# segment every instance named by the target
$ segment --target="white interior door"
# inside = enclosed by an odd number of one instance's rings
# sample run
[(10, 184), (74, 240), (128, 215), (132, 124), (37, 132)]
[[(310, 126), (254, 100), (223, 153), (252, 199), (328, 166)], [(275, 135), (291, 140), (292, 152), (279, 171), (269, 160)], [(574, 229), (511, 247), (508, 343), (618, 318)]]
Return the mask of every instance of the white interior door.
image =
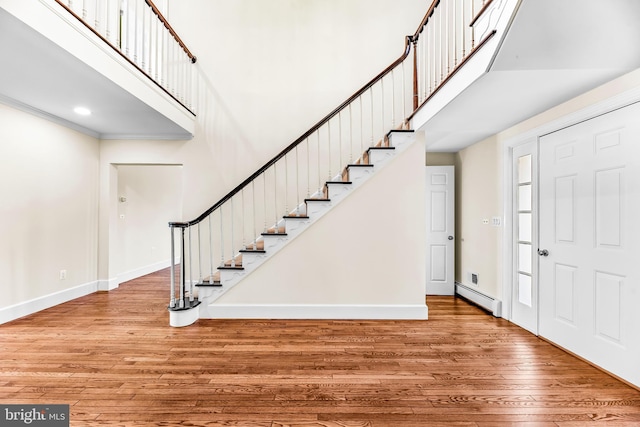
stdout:
[(454, 256), (455, 242), (454, 238), (455, 216), (454, 208), (455, 197), (454, 166), (427, 166), (426, 182), (427, 192), (426, 197), (427, 227), (426, 294), (431, 295), (454, 295), (455, 290), (454, 283)]
[(640, 386), (640, 254), (640, 105), (635, 104), (542, 137), (540, 141), (540, 255), (539, 259), (540, 335), (636, 385)]
[(538, 310), (537, 239), (537, 140), (514, 148), (512, 153), (513, 187), (512, 195), (514, 203), (513, 214), (513, 240), (512, 245), (514, 253), (513, 262), (513, 283), (511, 307), (512, 306), (511, 321), (535, 334), (538, 334)]

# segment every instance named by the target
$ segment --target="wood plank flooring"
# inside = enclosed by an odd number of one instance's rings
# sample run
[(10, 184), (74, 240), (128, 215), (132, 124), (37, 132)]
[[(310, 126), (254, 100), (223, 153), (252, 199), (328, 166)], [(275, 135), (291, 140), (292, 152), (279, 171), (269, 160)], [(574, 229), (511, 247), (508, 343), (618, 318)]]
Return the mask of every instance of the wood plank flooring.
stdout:
[(112, 292), (94, 294), (0, 326), (0, 403), (71, 404), (71, 426), (261, 426), (265, 427), (462, 426), (640, 426), (640, 392), (613, 378), (502, 319), (494, 318), (476, 307), (454, 297), (428, 297), (429, 321), (203, 320), (181, 330), (167, 326), (168, 271), (162, 271), (124, 284)]

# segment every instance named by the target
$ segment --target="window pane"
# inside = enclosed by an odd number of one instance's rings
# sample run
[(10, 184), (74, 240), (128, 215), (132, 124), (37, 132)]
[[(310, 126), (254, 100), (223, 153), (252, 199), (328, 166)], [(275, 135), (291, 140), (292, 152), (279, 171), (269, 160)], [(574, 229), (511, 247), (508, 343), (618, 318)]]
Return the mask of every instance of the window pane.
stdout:
[(523, 274), (518, 274), (518, 301), (523, 304), (531, 307), (532, 301), (532, 284), (531, 277)]
[(518, 244), (518, 269), (519, 271), (531, 274), (532, 272), (532, 248), (530, 244)]
[(518, 240), (525, 242), (531, 242), (532, 232), (532, 217), (531, 213), (520, 213), (518, 216)]
[(518, 183), (532, 182), (532, 172), (531, 155), (527, 155), (518, 158)]
[(518, 195), (518, 210), (523, 211), (530, 211), (532, 208), (532, 186), (529, 184), (519, 186)]

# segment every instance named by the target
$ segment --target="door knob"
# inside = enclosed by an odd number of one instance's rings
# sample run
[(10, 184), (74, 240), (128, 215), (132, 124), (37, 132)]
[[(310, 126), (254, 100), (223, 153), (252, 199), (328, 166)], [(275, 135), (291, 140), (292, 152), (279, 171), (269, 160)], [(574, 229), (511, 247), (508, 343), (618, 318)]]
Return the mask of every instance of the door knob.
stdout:
[(452, 236), (448, 236), (448, 240), (452, 240), (455, 238)]
[(548, 250), (544, 249), (538, 249), (537, 251), (538, 255), (542, 256), (546, 256), (545, 257), (549, 255), (549, 254)]

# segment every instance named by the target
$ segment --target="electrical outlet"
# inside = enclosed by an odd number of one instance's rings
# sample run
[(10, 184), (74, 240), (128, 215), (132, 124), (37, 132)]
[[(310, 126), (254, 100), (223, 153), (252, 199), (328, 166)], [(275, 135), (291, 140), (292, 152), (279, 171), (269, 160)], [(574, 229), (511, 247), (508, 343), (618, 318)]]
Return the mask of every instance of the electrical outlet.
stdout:
[(478, 275), (475, 273), (471, 273), (471, 282), (476, 285), (478, 284)]
[(486, 219), (486, 218), (482, 220), (482, 222), (484, 225), (488, 225), (489, 223), (489, 219)]
[(67, 271), (65, 270), (60, 270), (59, 277), (60, 280), (66, 280), (67, 276)]

